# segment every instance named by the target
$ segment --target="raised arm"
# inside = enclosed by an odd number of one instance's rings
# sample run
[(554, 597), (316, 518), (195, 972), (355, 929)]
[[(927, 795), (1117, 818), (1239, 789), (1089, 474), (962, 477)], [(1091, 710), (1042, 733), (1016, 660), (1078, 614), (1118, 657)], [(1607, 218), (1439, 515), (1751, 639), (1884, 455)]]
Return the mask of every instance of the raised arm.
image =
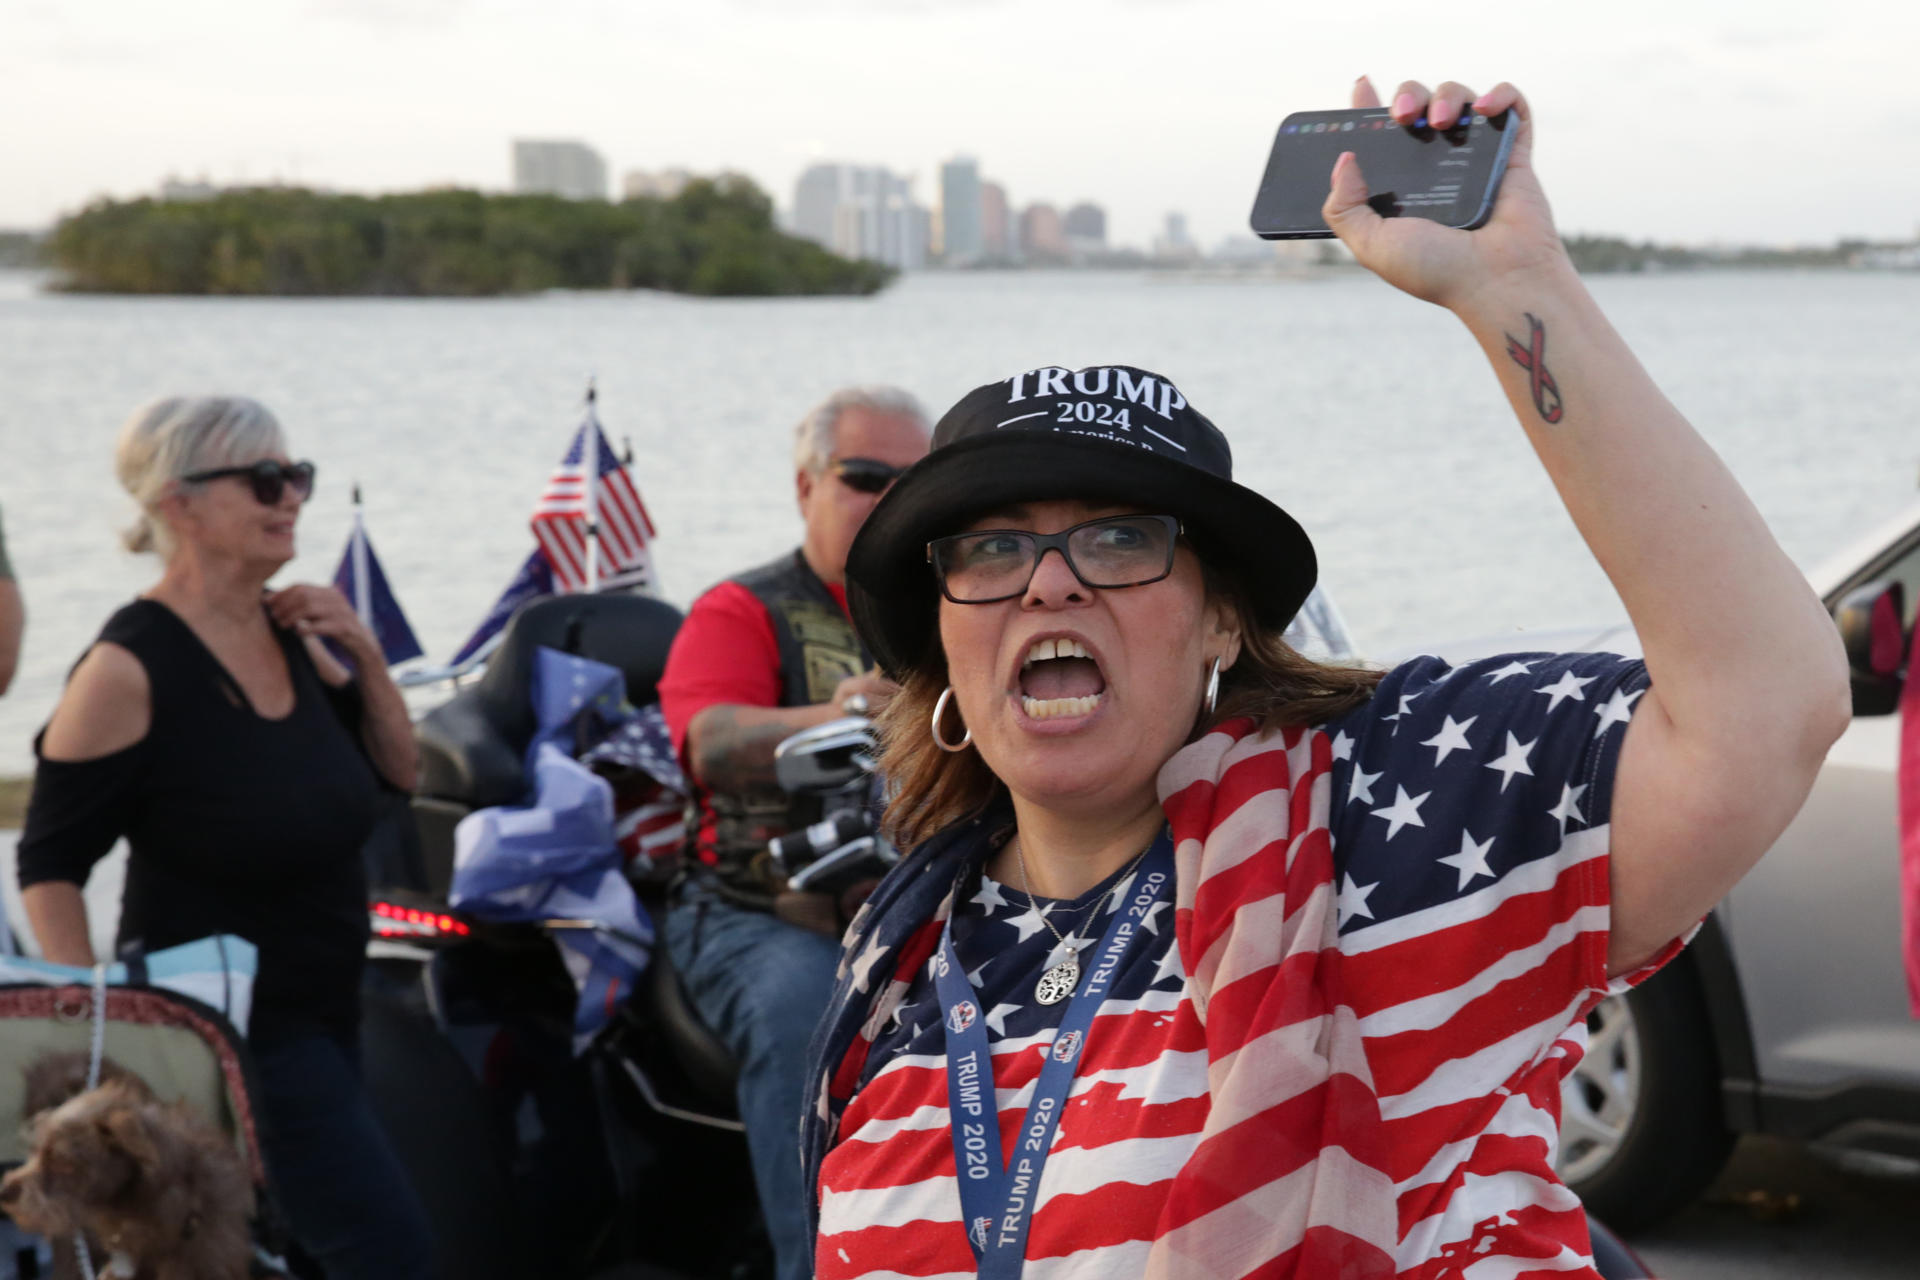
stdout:
[[(1826, 751), (1851, 714), (1844, 657), (1831, 619), (1721, 460), (1663, 395), (1598, 309), (1564, 251), (1530, 162), (1533, 129), (1524, 97), (1508, 84), (1480, 96), (1453, 82), (1433, 92), (1410, 82), (1396, 91), (1393, 111), (1403, 123), (1421, 114), (1445, 128), (1467, 108), (1489, 115), (1512, 108), (1520, 128), (1493, 217), (1485, 227), (1466, 233), (1414, 218), (1383, 220), (1367, 206), (1364, 176), (1350, 154), (1337, 163), (1324, 213), (1357, 260), (1399, 288), (1454, 311), (1480, 343), (1572, 519), (1625, 604), (1642, 644), (1652, 683), (1626, 733), (1615, 783), (1611, 822), (1612, 926), (1609, 969), (1627, 972), (1703, 916), (1762, 855), (1801, 807)], [(1364, 79), (1355, 90), (1356, 106), (1380, 105)]]
[[(302, 636), (322, 678), (336, 687), (355, 680), (363, 703), (362, 740), (370, 760), (388, 783), (399, 790), (410, 791), (418, 780), (418, 749), (403, 697), (389, 674), (379, 642), (354, 612), (344, 596), (332, 586), (301, 584), (272, 593), (267, 600), (269, 612), (280, 626), (292, 628)], [(354, 671), (348, 672), (318, 641), (329, 638), (340, 644), (354, 660)]]

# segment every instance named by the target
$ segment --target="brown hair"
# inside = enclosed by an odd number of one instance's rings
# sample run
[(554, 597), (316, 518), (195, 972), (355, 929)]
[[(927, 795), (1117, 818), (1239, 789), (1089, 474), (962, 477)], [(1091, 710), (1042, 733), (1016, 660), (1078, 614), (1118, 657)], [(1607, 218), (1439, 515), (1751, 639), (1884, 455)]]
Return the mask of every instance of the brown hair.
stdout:
[[(926, 657), (904, 677), (901, 690), (878, 716), (884, 771), (892, 790), (883, 822), (888, 835), (901, 849), (909, 849), (942, 830), (981, 812), (1003, 786), (976, 750), (944, 751), (930, 737), (931, 714), (949, 680), (937, 632)], [(1261, 626), (1230, 576), (1202, 562), (1208, 599), (1226, 602), (1239, 622), (1242, 651), (1232, 667), (1221, 672), (1218, 703), (1212, 715), (1199, 718), (1189, 741), (1228, 719), (1252, 716), (1261, 732), (1325, 722), (1369, 700), (1384, 673), (1377, 669), (1311, 660), (1288, 645), (1281, 631)], [(940, 734), (952, 743), (964, 730), (957, 709), (950, 703), (943, 717)]]

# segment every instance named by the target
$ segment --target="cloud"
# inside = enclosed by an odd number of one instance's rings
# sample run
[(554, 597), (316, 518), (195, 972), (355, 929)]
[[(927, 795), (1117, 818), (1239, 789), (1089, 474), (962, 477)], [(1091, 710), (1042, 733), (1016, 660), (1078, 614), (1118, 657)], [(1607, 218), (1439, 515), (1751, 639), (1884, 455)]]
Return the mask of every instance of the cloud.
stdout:
[(420, 28), (445, 26), (459, 18), (472, 8), (471, 0), (311, 0), (309, 12), (321, 18), (381, 26), (400, 26)]

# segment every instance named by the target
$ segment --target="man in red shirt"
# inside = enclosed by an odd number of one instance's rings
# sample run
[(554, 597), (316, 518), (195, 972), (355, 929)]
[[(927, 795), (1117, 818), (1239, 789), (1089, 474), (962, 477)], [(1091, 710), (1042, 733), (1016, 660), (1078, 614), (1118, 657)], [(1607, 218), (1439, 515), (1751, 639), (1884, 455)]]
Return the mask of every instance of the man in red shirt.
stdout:
[(694, 602), (678, 634), (659, 687), (662, 709), (695, 788), (700, 814), (692, 873), (679, 891), (666, 926), (669, 948), (698, 1012), (728, 1045), (739, 1065), (738, 1097), (780, 1280), (801, 1280), (811, 1274), (812, 1248), (797, 1147), (808, 1042), (832, 992), (838, 951), (835, 904), (786, 890), (766, 851), (769, 839), (819, 819), (819, 801), (782, 792), (774, 781), (773, 748), (791, 734), (843, 715), (877, 713), (895, 687), (878, 675), (846, 612), (844, 565), (854, 535), (895, 476), (927, 453), (928, 421), (914, 397), (893, 388), (850, 388), (835, 393), (807, 414), (795, 431), (796, 493), (806, 532), (801, 546), (713, 588)]

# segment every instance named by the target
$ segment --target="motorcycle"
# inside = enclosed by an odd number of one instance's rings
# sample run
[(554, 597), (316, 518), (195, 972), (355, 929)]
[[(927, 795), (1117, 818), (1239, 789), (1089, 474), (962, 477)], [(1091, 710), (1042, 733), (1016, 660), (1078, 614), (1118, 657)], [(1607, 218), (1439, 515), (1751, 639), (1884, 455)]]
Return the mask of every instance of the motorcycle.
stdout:
[[(569, 932), (606, 926), (562, 917), (503, 924), (447, 905), (454, 825), (465, 812), (505, 800), (504, 760), (520, 743), (506, 714), (523, 700), (530, 643), (541, 642), (623, 666), (632, 696), (650, 697), (672, 629), (656, 625), (651, 645), (631, 644), (638, 625), (665, 618), (657, 601), (603, 597), (545, 602), (522, 611), (482, 680), (421, 722), (427, 794), (415, 798), (414, 852), (381, 859), (372, 902), (364, 1055), (370, 1092), (437, 1230), (443, 1273), (479, 1278), (538, 1275), (616, 1280), (748, 1280), (773, 1271), (735, 1097), (736, 1064), (691, 1006), (663, 939), (654, 943), (647, 969), (598, 1034), (576, 1056), (573, 1037), (577, 990), (555, 941)], [(874, 738), (870, 723), (850, 717), (801, 732), (779, 746), (774, 769), (783, 788), (822, 799), (822, 821), (775, 841), (769, 851), (793, 888), (833, 894), (881, 875), (897, 856), (875, 830)], [(660, 934), (668, 885), (643, 875), (634, 888)]]

